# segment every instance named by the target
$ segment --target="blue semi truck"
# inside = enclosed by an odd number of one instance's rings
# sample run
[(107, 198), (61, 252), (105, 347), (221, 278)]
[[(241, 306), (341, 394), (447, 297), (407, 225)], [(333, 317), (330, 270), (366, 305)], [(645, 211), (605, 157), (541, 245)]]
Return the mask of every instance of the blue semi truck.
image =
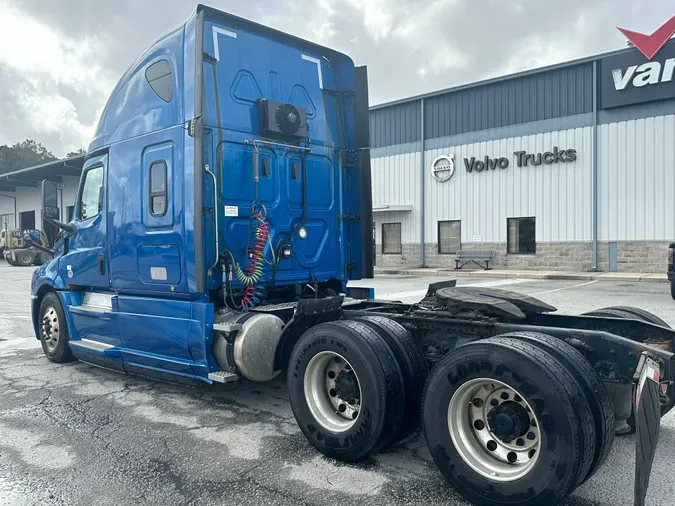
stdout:
[(372, 231), (367, 72), (344, 54), (201, 5), (186, 22), (161, 36), (130, 66), (112, 92), (87, 153), (72, 222), (60, 222), (54, 182), (42, 183), (43, 219), (61, 228), (51, 261), (37, 269), (32, 280), (32, 322), (47, 359), (59, 363), (77, 359), (123, 372), (194, 384), (270, 381), (285, 370), (292, 412), (309, 443), (328, 457), (353, 463), (409, 437), (421, 427), (433, 458), (446, 479), (468, 499), (479, 505), (557, 505), (596, 472), (609, 453), (615, 433), (637, 431), (635, 504), (644, 503), (661, 417), (675, 404), (671, 371), (674, 332), (660, 318), (635, 308), (609, 308), (584, 315), (562, 315), (540, 300), (503, 290), (456, 287), (454, 280), (430, 285), (427, 295), (417, 304), (377, 300), (369, 290), (348, 287), (348, 281), (372, 277)]

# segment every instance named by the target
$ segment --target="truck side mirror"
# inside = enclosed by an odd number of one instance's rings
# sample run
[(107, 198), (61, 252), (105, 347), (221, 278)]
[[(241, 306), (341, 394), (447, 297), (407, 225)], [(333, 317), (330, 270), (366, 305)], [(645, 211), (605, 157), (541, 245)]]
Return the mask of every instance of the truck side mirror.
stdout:
[(58, 204), (57, 191), (57, 187), (55, 182), (47, 180), (43, 180), (41, 189), (42, 205), (43, 221), (54, 220), (58, 220), (60, 216)]

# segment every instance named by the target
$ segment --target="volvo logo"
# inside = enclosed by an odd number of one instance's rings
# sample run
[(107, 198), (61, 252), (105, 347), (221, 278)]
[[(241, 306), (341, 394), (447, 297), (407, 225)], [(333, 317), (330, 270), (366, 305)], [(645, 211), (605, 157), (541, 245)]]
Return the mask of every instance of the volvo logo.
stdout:
[(431, 172), (433, 177), (440, 182), (446, 182), (454, 175), (455, 169), (454, 155), (441, 155), (435, 159), (431, 165)]

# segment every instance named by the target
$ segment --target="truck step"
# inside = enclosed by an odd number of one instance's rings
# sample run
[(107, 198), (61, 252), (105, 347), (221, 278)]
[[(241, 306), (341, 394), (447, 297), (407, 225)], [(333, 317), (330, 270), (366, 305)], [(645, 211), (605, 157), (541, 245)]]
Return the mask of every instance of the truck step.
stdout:
[(242, 325), (238, 323), (215, 323), (213, 326), (213, 330), (228, 333), (234, 332), (240, 330), (242, 327)]
[(222, 371), (213, 372), (208, 374), (208, 379), (215, 382), (222, 383), (228, 383), (237, 381), (240, 377), (236, 374), (220, 370)]

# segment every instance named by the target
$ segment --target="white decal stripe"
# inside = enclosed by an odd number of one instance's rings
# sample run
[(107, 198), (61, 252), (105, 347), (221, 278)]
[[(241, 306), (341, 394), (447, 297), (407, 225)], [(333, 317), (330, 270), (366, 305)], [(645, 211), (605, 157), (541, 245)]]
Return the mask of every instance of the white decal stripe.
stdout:
[(322, 70), (321, 66), (321, 62), (319, 59), (303, 54), (302, 57), (303, 60), (311, 62), (317, 64), (319, 85), (320, 89), (323, 89)]
[(237, 33), (221, 28), (214, 26), (212, 29), (213, 33), (214, 55), (217, 61), (219, 58), (219, 53), (218, 34), (224, 35), (233, 38), (237, 39)]

